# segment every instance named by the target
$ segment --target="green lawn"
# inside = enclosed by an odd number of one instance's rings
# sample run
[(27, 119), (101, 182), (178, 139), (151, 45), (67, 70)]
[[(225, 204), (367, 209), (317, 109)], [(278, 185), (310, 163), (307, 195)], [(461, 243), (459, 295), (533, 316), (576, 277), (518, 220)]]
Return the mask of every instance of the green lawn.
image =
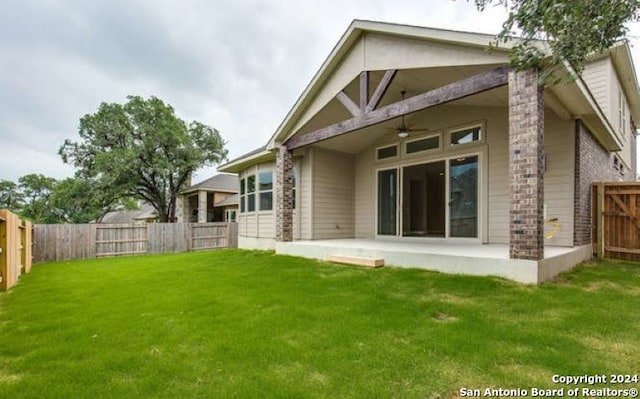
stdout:
[(268, 253), (232, 250), (157, 256), (134, 257), (36, 265), (13, 290), (0, 294), (0, 398), (203, 397), (395, 397), (440, 398), (457, 397), (460, 388), (569, 388), (551, 383), (553, 374), (637, 374), (640, 355), (640, 264), (612, 262), (585, 265), (553, 282), (539, 286), (525, 286), (495, 278), (452, 276), (418, 270), (387, 268), (374, 270), (334, 265)]

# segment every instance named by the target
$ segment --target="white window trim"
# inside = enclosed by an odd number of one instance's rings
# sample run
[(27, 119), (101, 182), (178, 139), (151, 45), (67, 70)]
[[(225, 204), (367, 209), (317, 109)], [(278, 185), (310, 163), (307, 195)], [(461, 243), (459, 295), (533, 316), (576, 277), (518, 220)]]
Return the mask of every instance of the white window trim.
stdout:
[[(395, 143), (391, 143), (379, 146), (375, 148), (375, 161), (378, 162), (385, 162), (399, 159), (401, 149), (399, 148), (399, 144), (400, 143), (396, 142)], [(395, 147), (396, 149), (396, 155), (391, 157), (383, 158), (379, 158), (378, 155), (378, 151), (381, 149), (389, 148), (390, 147)]]
[[(409, 157), (413, 157), (413, 156), (426, 154), (438, 152), (443, 150), (443, 131), (437, 131), (439, 132), (434, 132), (422, 135), (411, 139), (404, 142), (402, 148), (404, 156)], [(434, 137), (438, 137), (438, 147), (430, 149), (418, 151), (410, 153), (407, 152), (407, 144), (418, 141), (428, 139)]]
[[(448, 128), (446, 136), (447, 146), (450, 148), (459, 148), (464, 147), (484, 144), (486, 141), (486, 125), (485, 121), (479, 121), (475, 122), (469, 123)], [(455, 144), (451, 142), (452, 134), (465, 130), (470, 129), (476, 128), (479, 127), (481, 131), (480, 134), (480, 140), (474, 141), (467, 143), (463, 143)]]

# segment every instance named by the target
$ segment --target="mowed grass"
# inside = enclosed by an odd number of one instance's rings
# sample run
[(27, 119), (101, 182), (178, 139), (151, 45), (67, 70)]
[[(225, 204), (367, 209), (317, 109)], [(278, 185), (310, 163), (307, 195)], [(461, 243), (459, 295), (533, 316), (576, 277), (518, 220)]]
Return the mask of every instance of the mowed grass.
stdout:
[(37, 265), (13, 290), (0, 294), (0, 397), (62, 398), (304, 397), (415, 397), (419, 398), (456, 397), (460, 388), (560, 388), (550, 381), (553, 374), (637, 374), (640, 355), (640, 264), (620, 262), (604, 262), (585, 265), (553, 282), (539, 286), (525, 286), (499, 279), (444, 275), (420, 270), (388, 268), (374, 270), (335, 265), (269, 253), (231, 250), (170, 255), (118, 258)]

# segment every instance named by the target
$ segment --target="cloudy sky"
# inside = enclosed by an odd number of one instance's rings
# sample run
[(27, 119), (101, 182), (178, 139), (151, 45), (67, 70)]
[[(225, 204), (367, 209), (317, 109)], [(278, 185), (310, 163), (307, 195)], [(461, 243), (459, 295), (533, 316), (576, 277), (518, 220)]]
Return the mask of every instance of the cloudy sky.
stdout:
[[(187, 121), (196, 120), (217, 128), (227, 142), (231, 159), (265, 143), (353, 19), (366, 19), (489, 33), (498, 32), (506, 12), (499, 6), (481, 13), (465, 0), (325, 0), (321, 1), (265, 0), (91, 0), (3, 0), (0, 15), (0, 179), (15, 180), (28, 173), (41, 173), (58, 179), (72, 175), (73, 170), (62, 162), (56, 151), (67, 137), (76, 141), (79, 117), (96, 110), (101, 102), (125, 102), (127, 95), (157, 96), (172, 105), (179, 116)], [(636, 65), (640, 65), (640, 40), (632, 37)], [(206, 178), (214, 169), (200, 171), (195, 180)], [(640, 27), (633, 25), (631, 34), (640, 36)]]

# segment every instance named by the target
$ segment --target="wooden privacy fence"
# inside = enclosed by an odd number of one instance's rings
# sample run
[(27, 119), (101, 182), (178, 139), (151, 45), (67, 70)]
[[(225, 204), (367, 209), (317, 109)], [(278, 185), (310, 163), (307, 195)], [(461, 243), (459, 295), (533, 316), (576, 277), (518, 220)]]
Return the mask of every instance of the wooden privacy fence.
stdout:
[(21, 273), (30, 271), (32, 262), (31, 251), (31, 225), (28, 221), (22, 222), (18, 216), (6, 210), (0, 210), (0, 288), (5, 290), (16, 284)]
[(35, 225), (33, 232), (33, 262), (40, 262), (142, 254), (153, 254), (237, 247), (237, 223), (151, 223), (149, 224), (85, 224)]
[(640, 183), (604, 183), (594, 183), (592, 188), (593, 196), (592, 202), (593, 210), (592, 237), (594, 252), (598, 258), (614, 258), (628, 260), (640, 260)]

